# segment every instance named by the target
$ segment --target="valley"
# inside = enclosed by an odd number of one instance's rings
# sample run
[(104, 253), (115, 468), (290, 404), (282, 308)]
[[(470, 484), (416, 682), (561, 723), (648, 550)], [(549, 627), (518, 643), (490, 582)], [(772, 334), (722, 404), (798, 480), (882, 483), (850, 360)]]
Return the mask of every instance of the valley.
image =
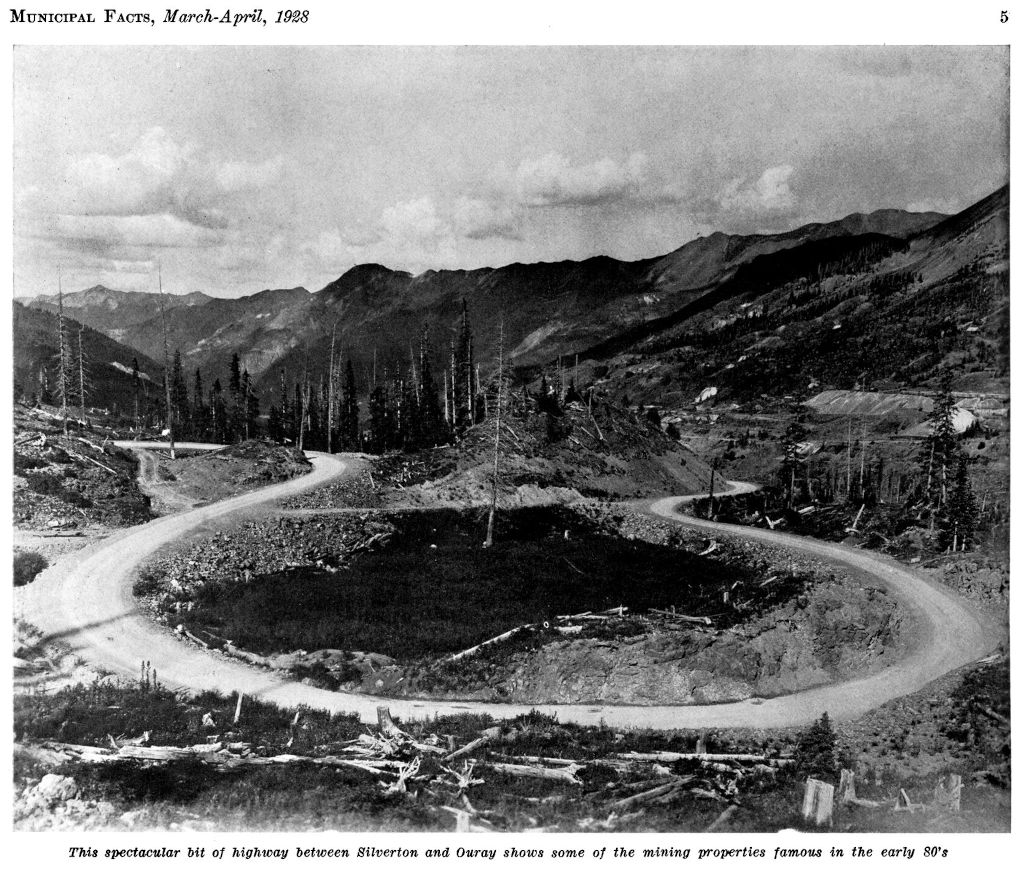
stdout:
[[(78, 758), (73, 786), (94, 804), (77, 822), (118, 829), (164, 824), (181, 809), (160, 803), (132, 821), (135, 799), (161, 774), (197, 786), (197, 806), (220, 788), (186, 763), (237, 767), (254, 806), (265, 788), (280, 788), (291, 824), (307, 829), (295, 787), (247, 765), (286, 750), (335, 772), (351, 823), (393, 829), (445, 829), (475, 773), (449, 793), (436, 757), (471, 757), (488, 781), (463, 823), (524, 830), (527, 801), (553, 799), (547, 828), (679, 829), (659, 807), (682, 809), (695, 830), (744, 796), (731, 831), (806, 825), (797, 813), (799, 782), (780, 768), (836, 778), (845, 769), (882, 802), (954, 774), (973, 783), (963, 823), (975, 831), (1008, 822), (1009, 289), (1006, 188), (958, 214), (882, 211), (765, 236), (710, 235), (654, 260), (544, 263), (413, 275), (372, 264), (354, 267), (320, 291), (272, 290), (233, 300), (180, 295), (161, 313), (145, 295), (93, 289), (15, 303), (15, 507), (18, 771), (25, 828), (75, 828), (37, 789), (54, 758)], [(844, 807), (847, 829), (892, 830), (888, 810)], [(712, 784), (707, 743), (720, 755), (756, 756), (771, 775), (729, 761)], [(552, 792), (521, 789), (516, 764), (556, 783)], [(360, 722), (378, 725), (360, 758), (345, 755)], [(584, 787), (585, 816), (563, 805), (562, 788)], [(667, 788), (626, 815), (641, 781)], [(383, 775), (387, 799), (367, 804), (365, 789)], [(822, 769), (808, 746), (820, 736), (830, 743)], [(114, 779), (95, 778), (92, 765), (121, 764)], [(426, 806), (407, 801), (410, 792), (433, 790)], [(655, 771), (637, 754), (672, 758)], [(773, 793), (792, 809), (769, 811)]]

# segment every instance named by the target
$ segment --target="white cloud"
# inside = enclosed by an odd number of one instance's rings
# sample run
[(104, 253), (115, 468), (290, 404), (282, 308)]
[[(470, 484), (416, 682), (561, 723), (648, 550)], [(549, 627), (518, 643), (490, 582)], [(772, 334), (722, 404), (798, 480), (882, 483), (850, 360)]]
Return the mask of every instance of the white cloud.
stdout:
[(644, 153), (633, 153), (623, 164), (607, 157), (586, 165), (574, 166), (561, 154), (550, 153), (538, 159), (522, 162), (514, 173), (514, 195), (519, 203), (529, 206), (589, 205), (603, 204), (639, 195), (648, 173), (648, 159)]
[(455, 233), (461, 237), (473, 239), (501, 238), (511, 240), (521, 240), (521, 214), (509, 204), (490, 200), (463, 196), (456, 201), (453, 211), (453, 226)]
[(956, 214), (962, 209), (957, 198), (926, 198), (905, 205), (905, 210), (911, 212), (937, 212), (945, 214)]
[(231, 224), (231, 206), (237, 195), (269, 186), (280, 177), (284, 163), (280, 156), (260, 162), (221, 161), (190, 143), (179, 143), (160, 127), (147, 130), (126, 152), (115, 154), (93, 152), (74, 159), (67, 166), (64, 183), (50, 202), (26, 201), (37, 210), (83, 215), (136, 216), (167, 214), (204, 228), (223, 228)]
[(407, 241), (422, 245), (436, 245), (447, 233), (447, 227), (438, 214), (433, 201), (430, 197), (425, 196), (420, 198), (401, 202), (384, 209), (380, 219), (380, 227), (386, 237), (398, 242)]
[(755, 182), (748, 184), (746, 178), (735, 178), (723, 188), (718, 197), (718, 203), (722, 210), (756, 215), (791, 210), (796, 204), (796, 197), (788, 184), (795, 170), (792, 165), (785, 164), (767, 168)]
[(220, 165), (216, 170), (216, 179), (220, 189), (227, 193), (261, 188), (277, 180), (284, 168), (284, 160), (280, 155), (257, 164), (242, 162), (227, 162)]

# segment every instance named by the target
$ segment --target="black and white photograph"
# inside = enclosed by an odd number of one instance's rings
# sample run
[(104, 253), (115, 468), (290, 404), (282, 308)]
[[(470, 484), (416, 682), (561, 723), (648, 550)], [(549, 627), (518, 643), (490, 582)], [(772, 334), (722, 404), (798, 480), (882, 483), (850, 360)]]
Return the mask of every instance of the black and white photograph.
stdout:
[[(157, 44), (12, 44), (13, 808), (14, 832), (152, 833), (146, 841), (182, 847), (174, 833), (479, 833), (498, 856), (551, 856), (551, 832), (588, 857), (602, 834), (741, 834), (811, 834), (759, 844), (817, 848), (824, 835), (890, 833), (925, 856), (923, 834), (1010, 833), (1010, 50), (1009, 45), (181, 45), (168, 9), (147, 9)], [(277, 27), (270, 9), (232, 28), (236, 40)], [(687, 838), (653, 837), (650, 858), (682, 858)], [(405, 838), (389, 834), (374, 857), (400, 858)], [(285, 845), (347, 841), (288, 836)], [(479, 848), (466, 837), (430, 842)]]

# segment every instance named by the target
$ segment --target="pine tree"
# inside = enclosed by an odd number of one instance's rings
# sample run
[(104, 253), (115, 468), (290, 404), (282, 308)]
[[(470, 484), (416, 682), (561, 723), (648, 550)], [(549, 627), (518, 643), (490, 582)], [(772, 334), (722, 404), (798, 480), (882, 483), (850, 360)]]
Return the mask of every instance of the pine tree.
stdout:
[(226, 443), (228, 438), (227, 411), (220, 379), (215, 379), (211, 388), (210, 401), (210, 410), (212, 434), (214, 443)]
[(922, 478), (921, 493), (927, 506), (938, 510), (946, 503), (950, 479), (960, 451), (954, 421), (956, 411), (954, 399), (951, 393), (952, 373), (948, 371), (942, 377), (939, 390), (933, 400), (933, 407), (928, 417), (930, 432), (921, 445), (918, 457)]
[(950, 494), (941, 512), (941, 542), (944, 548), (954, 551), (965, 551), (973, 545), (979, 518), (979, 509), (969, 478), (966, 456), (961, 453), (958, 459), (956, 473)]
[(387, 397), (385, 387), (378, 384), (372, 391), (369, 398), (369, 421), (370, 429), (368, 446), (370, 451), (374, 453), (382, 453), (386, 451), (390, 438), (389, 411), (387, 405)]
[(433, 373), (430, 357), (427, 330), (424, 326), (420, 344), (418, 372), (418, 396), (420, 439), (420, 446), (436, 446), (446, 439), (446, 426), (439, 403), (438, 389)]
[(141, 427), (141, 415), (140, 392), (141, 384), (140, 371), (137, 359), (133, 357), (132, 364), (132, 378), (133, 382), (136, 440), (138, 437), (139, 430)]
[(194, 377), (193, 390), (193, 401), (191, 413), (192, 425), (192, 436), (200, 440), (204, 440), (208, 437), (209, 427), (207, 409), (204, 398), (204, 387), (200, 369), (196, 368)]
[(249, 440), (253, 435), (254, 428), (259, 415), (259, 400), (247, 368), (243, 372), (241, 380), (241, 389), (243, 405), (243, 414), (245, 439)]
[(333, 453), (333, 441), (335, 422), (335, 400), (336, 392), (335, 385), (336, 377), (335, 354), (335, 343), (337, 322), (332, 328), (329, 363), (327, 405), (326, 446), (328, 454)]
[(340, 424), (341, 443), (346, 449), (353, 450), (359, 448), (359, 409), (353, 365), (350, 358), (346, 360), (345, 377), (342, 396), (342, 404)]
[(793, 509), (795, 500), (796, 474), (800, 464), (799, 445), (804, 439), (807, 433), (805, 428), (797, 420), (793, 420), (787, 428), (783, 438), (783, 460), (782, 465), (787, 491), (787, 509)]
[(452, 364), (454, 417), (456, 430), (463, 431), (475, 423), (478, 415), (478, 404), (475, 386), (475, 367), (472, 329), (469, 322), (468, 305), (463, 298), (459, 328), (454, 350)]
[(230, 437), (233, 442), (244, 436), (244, 410), (245, 404), (242, 385), (241, 365), (238, 353), (233, 353), (231, 358), (229, 372), (230, 431)]
[(819, 720), (813, 724), (799, 736), (796, 752), (796, 762), (800, 772), (805, 775), (829, 777), (835, 776), (839, 768), (839, 761), (836, 735), (827, 712), (824, 712)]

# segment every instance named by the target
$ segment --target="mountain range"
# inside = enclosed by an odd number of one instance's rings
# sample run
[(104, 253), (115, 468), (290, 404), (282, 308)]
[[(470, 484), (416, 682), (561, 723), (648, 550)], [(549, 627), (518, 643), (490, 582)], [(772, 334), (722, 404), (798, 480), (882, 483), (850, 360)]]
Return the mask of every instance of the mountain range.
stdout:
[[(169, 344), (181, 350), (187, 375), (199, 367), (207, 383), (226, 374), (231, 355), (236, 352), (266, 395), (275, 393), (282, 371), (288, 382), (325, 368), (333, 331), (342, 354), (351, 357), (364, 384), (373, 368), (404, 368), (425, 331), (438, 364), (442, 366), (465, 299), (472, 324), (477, 357), (485, 371), (495, 358), (500, 328), (513, 365), (529, 373), (560, 358), (584, 362), (591, 378), (600, 375), (613, 388), (663, 402), (665, 389), (626, 387), (622, 375), (639, 358), (654, 358), (682, 396), (716, 371), (703, 344), (712, 343), (734, 367), (739, 356), (783, 358), (791, 350), (803, 351), (809, 337), (866, 347), (873, 343), (858, 328), (884, 334), (889, 324), (910, 322), (919, 311), (929, 336), (933, 314), (949, 331), (979, 319), (973, 342), (990, 354), (999, 354), (1002, 301), (1009, 298), (999, 276), (1008, 268), (1008, 186), (957, 215), (881, 210), (772, 235), (729, 235), (717, 232), (694, 240), (661, 257), (631, 262), (600, 256), (581, 261), (506, 265), (499, 268), (429, 271), (416, 275), (375, 264), (357, 265), (316, 293), (302, 288), (268, 290), (238, 299), (217, 299), (201, 293), (165, 297)], [(146, 356), (162, 359), (163, 332), (158, 295), (93, 288), (64, 296), (67, 315)], [(883, 371), (847, 349), (838, 355), (855, 365), (844, 369), (822, 361), (824, 349), (777, 385), (781, 388), (822, 377), (813, 369), (832, 370), (830, 385), (847, 386), (856, 378), (885, 379), (900, 371)], [(958, 286), (996, 283), (989, 299), (954, 305)], [(43, 296), (23, 301), (28, 310), (53, 310), (55, 298)], [(723, 388), (741, 394), (736, 375), (722, 374)], [(917, 373), (925, 379), (938, 362), (933, 359)], [(891, 312), (903, 309), (902, 320), (892, 321)], [(834, 328), (837, 317), (847, 324), (846, 331)], [(998, 359), (990, 374), (999, 377)], [(799, 334), (803, 344), (789, 347)]]

